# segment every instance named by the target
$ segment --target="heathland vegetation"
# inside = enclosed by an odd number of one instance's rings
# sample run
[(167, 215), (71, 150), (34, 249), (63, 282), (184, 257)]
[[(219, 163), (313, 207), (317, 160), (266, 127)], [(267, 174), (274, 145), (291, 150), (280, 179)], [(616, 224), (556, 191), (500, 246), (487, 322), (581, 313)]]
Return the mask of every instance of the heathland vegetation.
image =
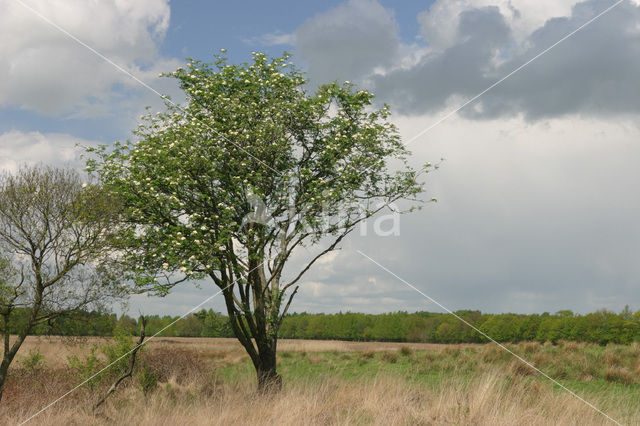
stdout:
[[(285, 316), (279, 332), (280, 337), (288, 339), (316, 339), (325, 340), (415, 342), (438, 343), (482, 343), (488, 340), (450, 314), (423, 312), (410, 313), (404, 312), (378, 314), (348, 313), (324, 314), (294, 313)], [(492, 314), (475, 311), (457, 311), (458, 315), (499, 342), (513, 342), (532, 341), (556, 343), (561, 340), (591, 343), (605, 345), (610, 343), (627, 344), (640, 340), (640, 312), (626, 308), (619, 313), (604, 310), (582, 315), (567, 310), (549, 314)], [(116, 329), (125, 329), (130, 334), (137, 334), (139, 329), (138, 321), (126, 315), (104, 314), (94, 312), (79, 312), (71, 316), (63, 318), (36, 327), (33, 334), (45, 334), (91, 336), (111, 336)], [(161, 333), (162, 336), (196, 337), (234, 337), (228, 317), (212, 310), (201, 310), (182, 319)], [(178, 316), (147, 316), (147, 334), (152, 335), (178, 319)], [(15, 315), (26, 316), (26, 312), (15, 311)], [(24, 320), (16, 318), (17, 328)]]
[[(32, 420), (29, 424), (183, 424), (311, 424), (389, 424), (602, 425), (611, 423), (606, 417), (555, 385), (493, 344), (440, 345), (413, 343), (280, 340), (278, 368), (284, 379), (283, 391), (277, 394), (257, 396), (255, 392), (255, 373), (249, 357), (236, 339), (166, 338), (152, 339), (142, 350), (132, 380), (123, 382), (121, 389), (96, 410), (92, 407), (122, 370), (117, 367), (80, 388)], [(533, 342), (506, 345), (509, 349), (522, 356), (622, 424), (638, 424), (640, 417), (640, 345), (598, 345), (561, 341), (556, 345)], [(66, 338), (30, 336), (8, 382), (6, 395), (0, 415), (0, 424), (18, 424), (75, 386), (90, 371), (96, 371), (107, 363), (117, 346), (112, 340), (93, 337), (70, 341)]]

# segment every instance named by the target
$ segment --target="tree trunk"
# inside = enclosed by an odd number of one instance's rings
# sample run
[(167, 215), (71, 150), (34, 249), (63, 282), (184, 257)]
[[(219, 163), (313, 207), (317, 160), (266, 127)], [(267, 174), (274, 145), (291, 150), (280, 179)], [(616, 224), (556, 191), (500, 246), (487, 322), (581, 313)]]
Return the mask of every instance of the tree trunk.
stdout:
[(8, 370), (10, 365), (13, 358), (10, 353), (4, 353), (2, 361), (0, 364), (0, 401), (2, 398), (5, 383), (8, 375)]
[(277, 333), (269, 332), (267, 323), (264, 319), (265, 315), (242, 316), (236, 308), (231, 289), (223, 292), (227, 309), (229, 316), (229, 322), (236, 337), (245, 349), (249, 355), (256, 371), (258, 388), (258, 393), (268, 393), (281, 391), (282, 386), (282, 378), (276, 371), (276, 361)]
[(264, 345), (260, 345), (257, 363), (254, 363), (256, 368), (258, 387), (258, 393), (270, 393), (279, 392), (282, 388), (282, 377), (276, 372), (276, 338), (273, 338)]
[(4, 315), (4, 342), (3, 347), (4, 347), (2, 360), (0, 364), (0, 400), (1, 400), (6, 380), (8, 376), (8, 370), (19, 349), (26, 338), (27, 334), (31, 327), (32, 319), (25, 327), (18, 336), (14, 344), (10, 346), (10, 333), (8, 325), (8, 316)]

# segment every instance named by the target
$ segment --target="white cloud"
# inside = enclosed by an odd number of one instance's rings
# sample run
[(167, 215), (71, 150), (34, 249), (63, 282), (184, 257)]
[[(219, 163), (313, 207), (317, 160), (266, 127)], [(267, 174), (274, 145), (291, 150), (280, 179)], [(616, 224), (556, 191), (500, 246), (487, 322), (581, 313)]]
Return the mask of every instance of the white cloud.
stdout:
[[(0, 106), (33, 110), (46, 115), (81, 114), (84, 109), (93, 109), (93, 113), (104, 114), (103, 104), (123, 96), (113, 88), (125, 89), (139, 88), (139, 84), (123, 73), (43, 20), (18, 2), (7, 0), (0, 0), (0, 6), (3, 12), (0, 16)], [(149, 82), (156, 78), (158, 72), (171, 70), (177, 66), (177, 62), (161, 57), (158, 51), (158, 44), (163, 38), (169, 25), (170, 11), (168, 0), (117, 0), (94, 2), (78, 0), (29, 0), (28, 5), (73, 35), (144, 81)]]
[(296, 41), (296, 35), (293, 33), (283, 33), (279, 31), (268, 33), (262, 35), (245, 40), (245, 43), (250, 45), (254, 44), (262, 46), (291, 45), (294, 45)]
[(296, 51), (300, 58), (308, 62), (308, 72), (313, 84), (321, 84), (335, 79), (354, 80), (368, 73), (375, 67), (390, 66), (396, 62), (399, 45), (399, 39), (396, 20), (392, 11), (383, 7), (376, 0), (350, 0), (345, 3), (309, 19), (296, 30)]
[(83, 151), (79, 146), (95, 146), (98, 142), (90, 141), (65, 134), (54, 133), (44, 134), (37, 132), (31, 132), (25, 133), (17, 131), (11, 131), (0, 135), (0, 170), (15, 172), (19, 166), (25, 164), (31, 165), (41, 163), (57, 166), (82, 168), (84, 164), (80, 157)]

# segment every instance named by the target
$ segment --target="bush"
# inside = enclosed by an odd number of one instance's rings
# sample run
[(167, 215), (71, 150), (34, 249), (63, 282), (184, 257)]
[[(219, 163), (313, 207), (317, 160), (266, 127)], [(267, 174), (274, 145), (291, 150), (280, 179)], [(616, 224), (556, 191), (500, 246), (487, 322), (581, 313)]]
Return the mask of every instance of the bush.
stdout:
[(605, 371), (604, 377), (606, 381), (613, 382), (621, 383), (627, 385), (635, 383), (635, 378), (633, 374), (627, 368), (621, 367), (608, 367)]
[(400, 348), (400, 353), (404, 356), (410, 356), (413, 354), (413, 350), (410, 347), (404, 346)]
[(381, 360), (385, 362), (391, 363), (395, 363), (397, 362), (399, 357), (397, 353), (395, 352), (383, 352), (381, 356)]
[[(114, 364), (110, 369), (113, 375), (124, 373), (128, 368), (129, 360), (130, 356), (125, 356), (135, 348), (136, 344), (133, 340), (129, 330), (123, 327), (119, 327), (114, 331), (113, 342), (103, 345), (100, 349), (107, 359), (107, 365), (114, 363)], [(142, 352), (143, 346), (137, 352), (138, 357), (141, 352)]]
[[(75, 370), (80, 377), (85, 380), (91, 378), (87, 383), (92, 390), (106, 378), (118, 376), (122, 374), (127, 370), (129, 361), (129, 356), (125, 356), (135, 347), (132, 337), (126, 329), (122, 328), (117, 328), (114, 334), (113, 341), (100, 346), (96, 345), (92, 346), (90, 354), (82, 360), (77, 356), (73, 355), (68, 357), (68, 362), (71, 369)], [(97, 356), (99, 350), (106, 358), (106, 363)], [(97, 373), (108, 365), (112, 365), (106, 370), (97, 375)], [(142, 347), (137, 353), (140, 354)]]
[(144, 352), (140, 358), (142, 361), (155, 376), (158, 382), (167, 382), (173, 377), (178, 384), (186, 383), (195, 378), (201, 377), (207, 373), (210, 364), (204, 358), (200, 353), (190, 350), (182, 348), (154, 348)]
[(360, 363), (364, 363), (373, 358), (374, 358), (375, 354), (375, 352), (373, 351), (364, 351), (366, 352), (361, 352), (358, 356), (358, 360)]
[(148, 366), (146, 362), (142, 366), (141, 371), (137, 376), (137, 380), (138, 386), (145, 396), (149, 393), (157, 388), (157, 376)]
[(511, 374), (519, 376), (530, 376), (538, 374), (536, 370), (527, 364), (526, 364), (520, 360), (516, 359), (511, 362), (510, 366)]
[(84, 357), (83, 361), (76, 355), (67, 356), (68, 363), (70, 368), (75, 371), (79, 378), (81, 378), (83, 381), (91, 378), (87, 383), (90, 389), (94, 389), (102, 380), (103, 374), (94, 376), (100, 369), (102, 365), (102, 361), (97, 357), (98, 345), (93, 345), (90, 351), (90, 354)]
[(39, 352), (39, 348), (29, 350), (29, 355), (20, 362), (23, 367), (26, 371), (26, 372), (31, 374), (36, 373), (43, 369), (45, 365), (44, 356)]

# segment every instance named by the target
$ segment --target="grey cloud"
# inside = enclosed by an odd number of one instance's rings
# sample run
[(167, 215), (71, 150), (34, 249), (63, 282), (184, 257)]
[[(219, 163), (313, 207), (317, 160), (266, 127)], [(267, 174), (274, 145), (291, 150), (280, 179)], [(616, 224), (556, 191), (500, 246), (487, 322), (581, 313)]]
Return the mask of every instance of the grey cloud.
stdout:
[[(573, 114), (602, 115), (637, 113), (640, 109), (640, 86), (636, 77), (640, 74), (640, 6), (628, 1), (623, 3), (530, 64), (482, 96), (478, 101), (461, 111), (466, 118), (487, 119), (521, 114), (530, 120)], [(613, 3), (607, 0), (589, 0), (575, 5), (569, 17), (551, 19), (527, 38), (524, 50), (515, 46), (508, 27), (497, 8), (472, 9), (462, 13), (458, 29), (457, 43), (447, 49), (426, 56), (410, 69), (400, 69), (374, 79), (376, 92), (382, 100), (392, 103), (397, 111), (406, 114), (420, 114), (440, 110), (454, 97), (465, 99), (473, 97), (574, 30)]]
[(368, 73), (377, 66), (391, 66), (396, 59), (399, 46), (397, 27), (392, 11), (386, 9), (374, 0), (351, 0), (346, 3), (308, 20), (295, 31), (297, 57), (307, 62), (309, 76), (313, 84), (322, 83), (336, 79), (354, 80)]
[(488, 7), (461, 12), (458, 30), (458, 43), (442, 52), (426, 56), (416, 65), (408, 69), (399, 69), (383, 76), (373, 78), (375, 90), (381, 100), (390, 101), (399, 112), (420, 114), (441, 109), (452, 95), (472, 93), (485, 85), (488, 78), (483, 73), (492, 61), (497, 49), (508, 42), (510, 31), (497, 7)]
[[(635, 113), (640, 112), (640, 85), (637, 80), (640, 73), (640, 6), (625, 2), (562, 43), (557, 46), (482, 98), (481, 108), (468, 110), (469, 115), (484, 118), (491, 118), (521, 112), (529, 119), (536, 119), (560, 116), (565, 114), (578, 113), (589, 115), (605, 115)], [(529, 40), (530, 48), (501, 65), (494, 73), (494, 78), (505, 75), (569, 33), (610, 5), (610, 1), (595, 0), (577, 4), (573, 9), (570, 17), (549, 20), (544, 26), (533, 33)]]

